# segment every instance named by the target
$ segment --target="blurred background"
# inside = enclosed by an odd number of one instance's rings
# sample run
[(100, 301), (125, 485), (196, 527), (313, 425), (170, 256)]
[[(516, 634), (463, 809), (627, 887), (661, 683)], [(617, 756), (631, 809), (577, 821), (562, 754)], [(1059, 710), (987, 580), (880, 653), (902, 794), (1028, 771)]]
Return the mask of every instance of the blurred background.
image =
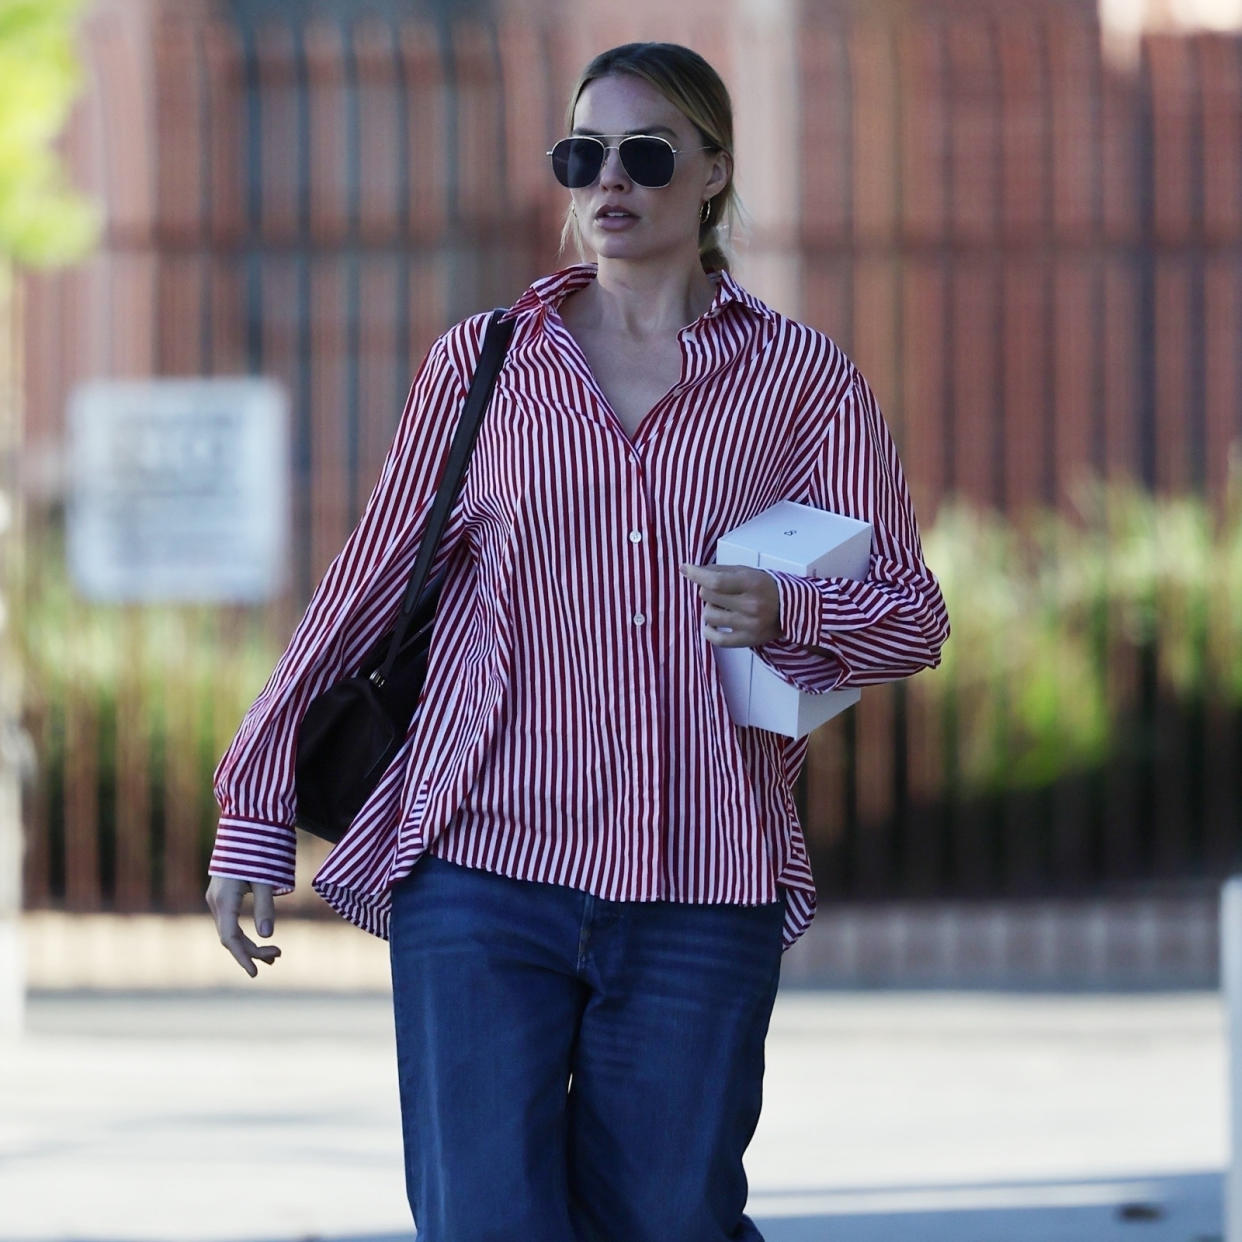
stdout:
[[(26, 127), (52, 137), (77, 200), (47, 200), (7, 237), (18, 267), (4, 306), (10, 521), (5, 572), (24, 738), (24, 906), (31, 911), (198, 912), (214, 820), (209, 773), (369, 491), (414, 370), (431, 339), (454, 319), (515, 297), (532, 277), (556, 267), (562, 196), (544, 167), (574, 75), (596, 49), (640, 35), (690, 42), (718, 66), (737, 100), (739, 183), (752, 218), (736, 270), (761, 297), (833, 335), (873, 382), (896, 436), (956, 630), (941, 671), (866, 694), (859, 708), (814, 735), (801, 802), (829, 926), (802, 959), (832, 977), (1064, 977), (1208, 982), (1215, 974), (1215, 892), (1239, 857), (1242, 547), (1237, 444), (1242, 398), (1242, 7), (1236, 0), (921, 0), (584, 5), (548, 0), (108, 0), (7, 3), (0, 40), (39, 28), (22, 61), (48, 60), (38, 117)], [(274, 378), (288, 397), (292, 538), (283, 588), (264, 604), (129, 605), (85, 602), (65, 575), (66, 405), (82, 380), (239, 375)], [(305, 886), (294, 902), (310, 915), (318, 902)], [(14, 215), (36, 199), (0, 199)]]
[[(940, 670), (879, 690), (814, 734), (800, 798), (823, 904), (813, 932), (787, 956), (785, 982), (855, 990), (824, 1010), (808, 994), (779, 1004), (758, 1188), (870, 1182), (1185, 1170), (1201, 1179), (1166, 1193), (1212, 1202), (1224, 1150), (1224, 1037), (1216, 1002), (1218, 894), (1242, 847), (1242, 0), (506, 0), (0, 0), (0, 540), (6, 669), (0, 684), (0, 978), (29, 982), (39, 1047), (4, 1080), (22, 1098), (29, 1154), (86, 1028), (148, 1039), (232, 1031), (231, 1010), (175, 993), (164, 1009), (74, 1008), (91, 989), (188, 989), (244, 982), (211, 935), (201, 903), (215, 818), (210, 773), (369, 491), (423, 351), (450, 321), (508, 300), (555, 266), (564, 198), (545, 168), (575, 74), (598, 49), (639, 37), (688, 42), (719, 67), (736, 100), (738, 182), (752, 218), (735, 269), (759, 297), (833, 335), (872, 381), (895, 434), (955, 629)], [(86, 381), (241, 377), (274, 381), (289, 415), (277, 489), (288, 486), (289, 548), (263, 599), (97, 598), (68, 569), (76, 476), (70, 411)], [(383, 991), (384, 947), (330, 919), (306, 883), (323, 853), (305, 839), (269, 988)], [(235, 1069), (147, 1057), (92, 1066), (93, 1081), (224, 1092)], [(1117, 1186), (1060, 1197), (1061, 1206), (1139, 1199), (1104, 1223), (1155, 1221), (1151, 1187)], [(320, 1012), (280, 1011), (271, 1038), (337, 1029)], [(962, 989), (1043, 990), (1037, 1004), (952, 1000)], [(376, 1059), (346, 1063), (336, 1048), (337, 1082), (370, 1092)], [(125, 1125), (152, 1136), (136, 1160), (160, 1168), (160, 1131), (132, 1112)], [(318, 1054), (289, 1062), (290, 1091), (303, 1091)], [(115, 1118), (99, 1103), (98, 1143), (111, 1148)], [(874, 1228), (835, 1237), (895, 1237), (858, 1199)], [(1202, 1226), (1179, 1239), (1219, 1237), (1219, 1209)], [(805, 1227), (772, 1238), (821, 1238), (823, 1215)], [(985, 1099), (1030, 1122), (1003, 1127)], [(52, 1199), (63, 1166), (39, 1165)], [(1043, 1239), (1081, 1236), (1044, 1220)], [(822, 1088), (813, 1127), (799, 1110)], [(1113, 1237), (1094, 1217), (1081, 1237)]]

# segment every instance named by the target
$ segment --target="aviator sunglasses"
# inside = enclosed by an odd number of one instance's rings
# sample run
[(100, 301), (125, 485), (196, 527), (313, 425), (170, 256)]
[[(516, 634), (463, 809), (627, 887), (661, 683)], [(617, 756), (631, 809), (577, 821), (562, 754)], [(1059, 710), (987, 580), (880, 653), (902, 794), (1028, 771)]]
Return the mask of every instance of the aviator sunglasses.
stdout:
[[(571, 189), (586, 188), (598, 178), (608, 151), (616, 148), (625, 172), (634, 183), (645, 188), (662, 188), (670, 185), (675, 169), (675, 157), (681, 152), (662, 137), (646, 135), (631, 135), (614, 142), (606, 142), (600, 137), (577, 136), (560, 139), (547, 154), (550, 158), (554, 174), (561, 185)], [(712, 150), (716, 148), (705, 146), (695, 150)]]

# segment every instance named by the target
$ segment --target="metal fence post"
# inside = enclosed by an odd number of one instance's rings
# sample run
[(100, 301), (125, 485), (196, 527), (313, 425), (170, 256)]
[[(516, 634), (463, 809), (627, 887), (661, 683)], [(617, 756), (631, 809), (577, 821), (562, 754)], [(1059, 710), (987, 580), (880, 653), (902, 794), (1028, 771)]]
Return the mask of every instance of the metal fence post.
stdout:
[(1220, 932), (1221, 984), (1226, 1007), (1228, 1051), (1230, 1138), (1230, 1160), (1226, 1171), (1225, 1202), (1226, 1242), (1242, 1242), (1242, 877), (1235, 876), (1224, 884), (1221, 903)]
[(20, 305), (12, 264), (0, 258), (0, 1040), (17, 1037), (23, 1029), (25, 993), (24, 962), (21, 941), (22, 872), (23, 850), (20, 786), (20, 726), (15, 664), (5, 623), (11, 584), (12, 559), (21, 532), (16, 520), (18, 503), (13, 466), (21, 430), (17, 397), (18, 369), (16, 365)]

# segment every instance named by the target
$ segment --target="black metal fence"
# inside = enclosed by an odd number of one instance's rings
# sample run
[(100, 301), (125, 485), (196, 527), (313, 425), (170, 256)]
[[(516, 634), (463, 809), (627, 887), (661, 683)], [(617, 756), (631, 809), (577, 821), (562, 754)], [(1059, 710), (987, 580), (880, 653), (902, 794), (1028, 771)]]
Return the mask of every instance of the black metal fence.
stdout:
[[(864, 898), (1099, 892), (1203, 886), (1238, 861), (1239, 531), (1233, 476), (1242, 400), (1242, 41), (1234, 37), (1148, 38), (1136, 72), (1108, 66), (1094, 20), (1064, 5), (923, 7), (914, 19), (826, 9), (794, 31), (769, 23), (731, 29), (693, 3), (646, 28), (700, 46), (735, 85), (744, 173), (772, 214), (757, 221), (742, 267), (760, 293), (837, 336), (872, 379), (898, 436), (936, 569), (944, 576), (957, 630), (944, 671), (866, 694), (859, 709), (816, 734), (803, 791), (804, 814), (825, 894)], [(285, 383), (293, 406), (296, 558), (290, 595), (266, 610), (113, 610), (85, 606), (62, 583), (55, 493), (31, 494), (25, 617), (28, 721), (41, 761), (27, 805), (29, 901), (129, 909), (197, 907), (211, 834), (210, 767), (369, 490), (416, 363), (435, 333), (459, 315), (506, 300), (555, 262), (561, 203), (539, 157), (560, 124), (563, 93), (589, 52), (635, 34), (639, 17), (602, 18), (554, 8), (400, 3), (281, 5), (235, 0), (227, 22), (168, 13), (141, 30), (98, 17), (86, 43), (96, 92), (75, 123), (68, 150), (106, 202), (110, 229), (102, 253), (74, 273), (27, 280), (25, 381), (30, 459), (55, 458), (67, 388), (86, 375), (265, 373)], [(777, 131), (766, 82), (796, 104)]]

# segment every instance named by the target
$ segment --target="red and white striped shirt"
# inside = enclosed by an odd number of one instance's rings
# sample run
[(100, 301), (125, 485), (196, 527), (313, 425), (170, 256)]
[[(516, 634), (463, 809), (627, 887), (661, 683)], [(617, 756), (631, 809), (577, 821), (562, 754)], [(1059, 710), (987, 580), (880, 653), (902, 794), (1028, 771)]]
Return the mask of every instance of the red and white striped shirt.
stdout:
[[(778, 674), (810, 692), (885, 682), (936, 664), (949, 626), (940, 588), (923, 562), (915, 520), (897, 455), (872, 393), (853, 364), (827, 337), (770, 309), (721, 273), (711, 309), (680, 332), (681, 377), (628, 438), (557, 312), (562, 299), (595, 279), (595, 267), (582, 264), (538, 281), (514, 304), (515, 332), (437, 561), (445, 574), (424, 698), (406, 746), (314, 879), (315, 889), (348, 920), (386, 936), (390, 891), (424, 853), (514, 877), (574, 887), (607, 899), (752, 904), (787, 898), (786, 944), (806, 930), (815, 908), (814, 886), (792, 792), (806, 744), (732, 723), (702, 622), (697, 588), (679, 573), (681, 563), (710, 563), (719, 537), (782, 498), (869, 520), (874, 531), (869, 577), (864, 581), (777, 576), (783, 639), (759, 650)], [(294, 871), (294, 743), (297, 724), (310, 698), (354, 668), (395, 616), (479, 351), (486, 315), (460, 322), (433, 344), (415, 380), (393, 444), (361, 520), (318, 587), (283, 656), (219, 765), (214, 786), (222, 811), (210, 872), (291, 889)]]

